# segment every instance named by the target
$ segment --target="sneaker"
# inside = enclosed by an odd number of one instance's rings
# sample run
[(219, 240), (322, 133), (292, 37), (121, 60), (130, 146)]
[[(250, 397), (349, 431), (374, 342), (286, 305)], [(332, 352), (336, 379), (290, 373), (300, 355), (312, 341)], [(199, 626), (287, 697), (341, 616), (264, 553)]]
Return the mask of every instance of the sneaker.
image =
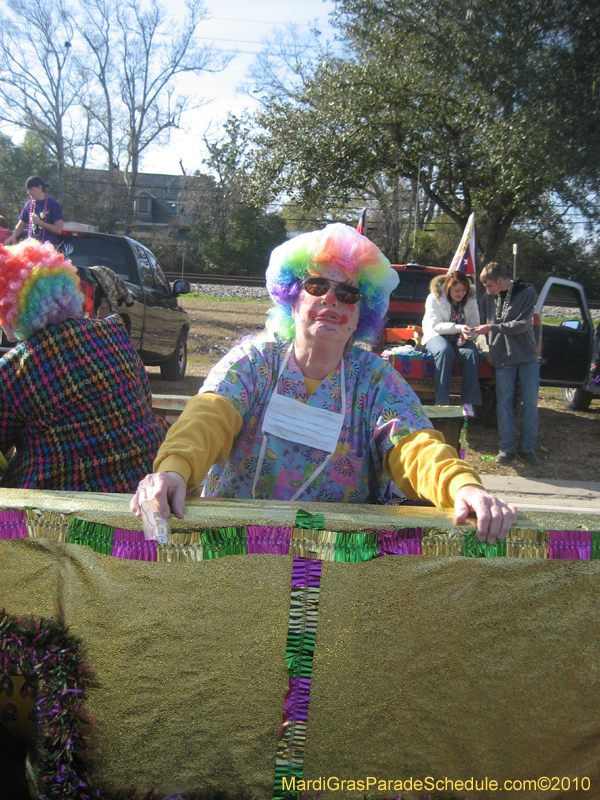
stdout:
[(519, 452), (519, 458), (525, 463), (531, 465), (537, 465), (540, 463), (538, 458), (535, 452)]
[(506, 464), (512, 461), (515, 457), (515, 452), (510, 452), (500, 451), (496, 457), (495, 461), (499, 464)]

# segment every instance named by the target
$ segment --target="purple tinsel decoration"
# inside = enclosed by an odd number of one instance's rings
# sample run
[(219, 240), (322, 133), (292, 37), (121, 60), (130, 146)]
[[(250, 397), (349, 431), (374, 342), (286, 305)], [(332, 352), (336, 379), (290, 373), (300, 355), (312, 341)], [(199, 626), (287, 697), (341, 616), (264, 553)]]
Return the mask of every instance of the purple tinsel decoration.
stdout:
[(157, 549), (158, 543), (154, 540), (146, 541), (143, 532), (139, 531), (120, 529), (116, 528), (114, 532), (113, 546), (111, 554), (114, 557), (131, 560), (152, 561), (157, 561)]
[(273, 526), (247, 526), (247, 552), (255, 554), (268, 554), (289, 555), (289, 550), (291, 535), (291, 528), (287, 527)]
[(380, 555), (392, 554), (407, 555), (421, 555), (422, 551), (421, 546), (422, 532), (422, 528), (409, 528), (398, 531), (392, 530), (378, 533), (378, 546)]
[(320, 560), (308, 559), (298, 557), (294, 557), (293, 561), (292, 582), (292, 588), (300, 588), (309, 586), (316, 587), (320, 586), (322, 562)]
[(549, 531), (549, 542), (548, 559), (575, 560), (590, 560), (591, 556), (592, 536), (592, 531)]
[(284, 721), (291, 720), (307, 723), (310, 694), (311, 679), (296, 677), (292, 677), (289, 681), (289, 688), (285, 700)]
[(91, 677), (83, 664), (78, 642), (70, 636), (58, 621), (33, 618), (22, 624), (2, 611), (0, 615), (0, 672), (21, 674), (36, 679), (38, 695), (36, 705), (39, 740), (46, 742), (50, 750), (46, 758), (42, 752), (41, 770), (45, 791), (39, 796), (40, 800), (65, 800), (89, 800), (92, 795), (81, 760), (86, 744), (84, 732), (87, 721), (82, 711), (85, 694), (91, 683)]
[(27, 538), (28, 534), (26, 524), (26, 512), (23, 510), (8, 510), (4, 511), (0, 511), (0, 540)]

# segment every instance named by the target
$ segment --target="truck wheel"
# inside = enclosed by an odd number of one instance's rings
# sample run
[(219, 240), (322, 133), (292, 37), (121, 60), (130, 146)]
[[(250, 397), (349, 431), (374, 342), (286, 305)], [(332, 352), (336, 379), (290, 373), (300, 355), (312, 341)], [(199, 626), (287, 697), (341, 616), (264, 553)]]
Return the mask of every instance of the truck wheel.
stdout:
[(563, 403), (566, 408), (579, 411), (587, 411), (593, 397), (592, 393), (588, 392), (583, 389), (575, 388), (563, 388)]
[(187, 336), (188, 334), (186, 330), (182, 330), (180, 334), (173, 354), (164, 362), (160, 366), (161, 372), (161, 376), (164, 380), (173, 381), (182, 381), (185, 375), (187, 363)]

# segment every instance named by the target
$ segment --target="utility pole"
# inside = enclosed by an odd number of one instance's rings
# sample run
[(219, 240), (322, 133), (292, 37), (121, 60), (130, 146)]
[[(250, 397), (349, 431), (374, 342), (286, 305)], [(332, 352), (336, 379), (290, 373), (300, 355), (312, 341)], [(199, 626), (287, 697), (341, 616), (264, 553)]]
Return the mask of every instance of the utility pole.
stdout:
[(513, 247), (513, 280), (516, 280), (517, 264), (517, 256), (518, 244), (514, 242)]

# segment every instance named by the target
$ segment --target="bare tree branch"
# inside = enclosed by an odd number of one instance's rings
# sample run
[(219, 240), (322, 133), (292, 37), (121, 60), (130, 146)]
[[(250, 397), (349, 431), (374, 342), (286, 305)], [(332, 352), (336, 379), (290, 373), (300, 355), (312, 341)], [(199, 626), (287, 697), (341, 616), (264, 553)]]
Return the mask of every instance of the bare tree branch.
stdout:
[(74, 32), (71, 11), (62, 0), (9, 0), (8, 7), (12, 15), (0, 15), (0, 121), (35, 133), (47, 144), (56, 160), (59, 192), (63, 184), (66, 153), (78, 147), (77, 105), (86, 84), (86, 78), (78, 69), (72, 54)]

